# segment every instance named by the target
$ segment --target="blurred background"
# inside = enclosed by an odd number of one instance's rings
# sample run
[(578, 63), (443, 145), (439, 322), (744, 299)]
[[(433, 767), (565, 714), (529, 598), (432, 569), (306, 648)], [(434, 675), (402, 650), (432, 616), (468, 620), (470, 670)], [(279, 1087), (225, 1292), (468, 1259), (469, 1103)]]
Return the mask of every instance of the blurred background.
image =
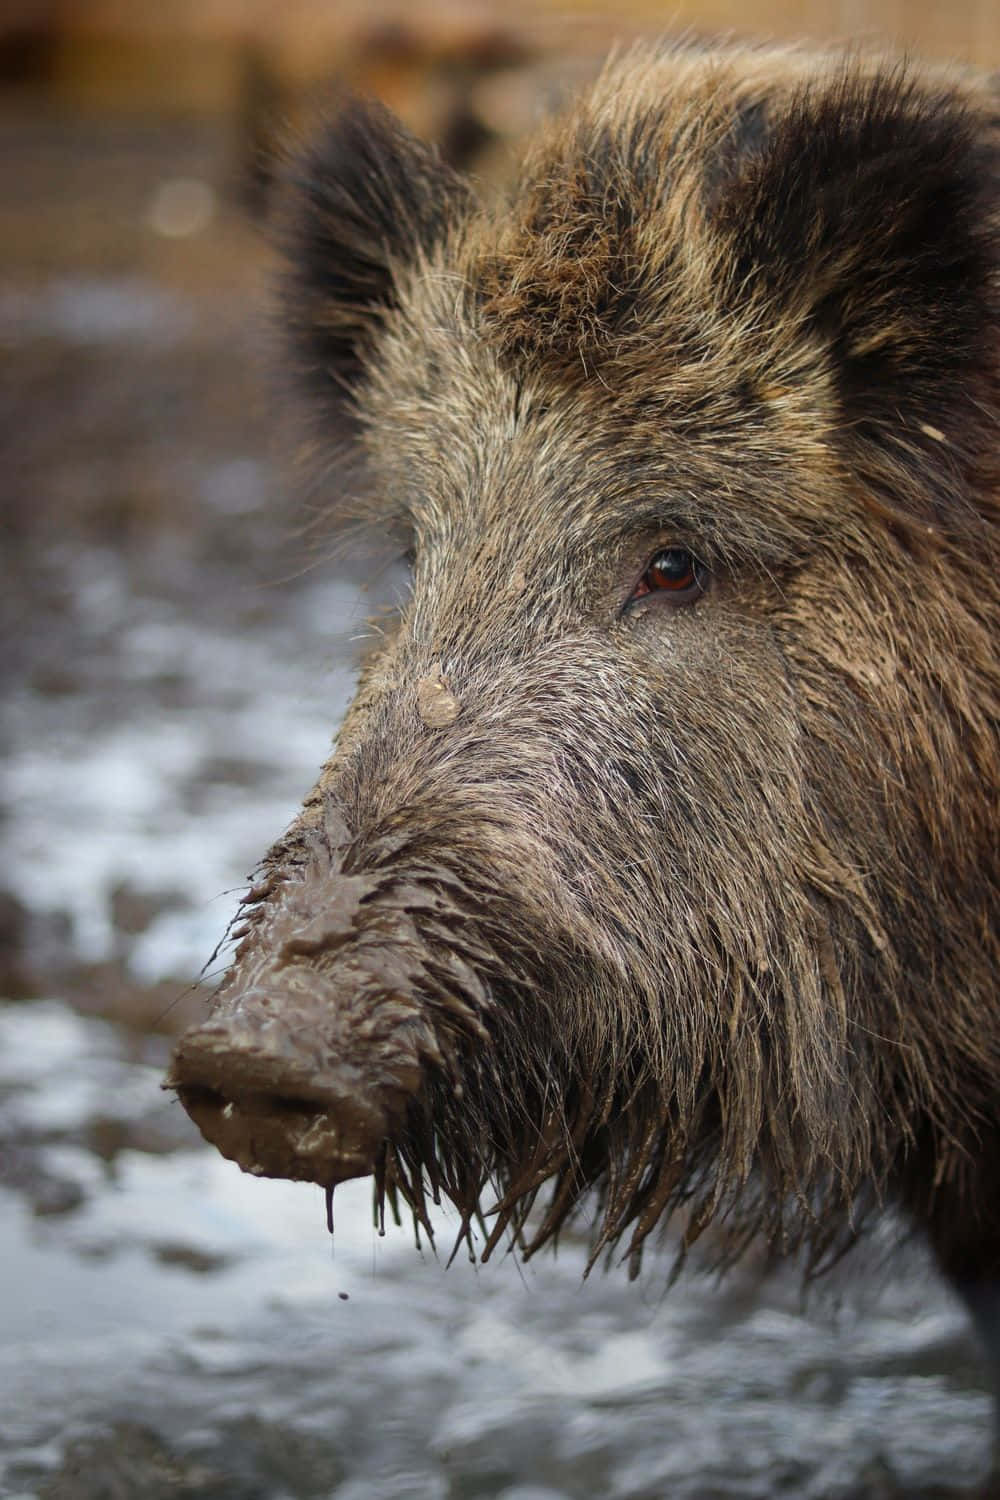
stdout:
[(977, 1482), (987, 1466), (990, 1424), (986, 1384), (963, 1320), (912, 1247), (884, 1263), (875, 1245), (838, 1313), (829, 1297), (803, 1305), (795, 1270), (762, 1282), (755, 1264), (719, 1286), (693, 1276), (664, 1300), (666, 1264), (634, 1288), (617, 1271), (581, 1286), (582, 1247), (571, 1242), (555, 1263), (443, 1268), (455, 1229), (442, 1214), (440, 1263), (405, 1228), (376, 1237), (364, 1183), (341, 1193), (332, 1260), (318, 1190), (250, 1181), (204, 1148), (159, 1082), (173, 1033), (202, 1013), (220, 962), (212, 959), (248, 874), (310, 786), (348, 698), (365, 623), (394, 589), (383, 559), (344, 560), (322, 519), (337, 480), (305, 493), (287, 478), (269, 360), (271, 152), (345, 88), (377, 94), (456, 163), (485, 179), (501, 177), (540, 113), (591, 72), (612, 43), (658, 34), (871, 41), (989, 68), (1000, 66), (998, 0), (707, 0), (464, 4), (286, 0), (3, 0), (0, 13), (0, 585), (3, 759), (0, 817), (0, 1496), (75, 1500), (185, 1495), (210, 1500), (629, 1497), (945, 1495)]

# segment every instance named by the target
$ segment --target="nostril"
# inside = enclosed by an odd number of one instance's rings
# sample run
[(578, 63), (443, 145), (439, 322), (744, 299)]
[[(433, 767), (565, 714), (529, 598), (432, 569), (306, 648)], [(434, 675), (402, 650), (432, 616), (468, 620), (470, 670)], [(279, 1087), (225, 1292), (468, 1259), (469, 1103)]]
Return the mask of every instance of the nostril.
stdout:
[(330, 1101), (327, 1108), (313, 1100), (270, 1092), (250, 1092), (234, 1097), (211, 1086), (175, 1084), (181, 1102), (206, 1139), (226, 1157), (254, 1175), (309, 1181), (328, 1186), (351, 1177), (368, 1175), (373, 1169), (378, 1150), (385, 1133), (385, 1123), (379, 1112), (350, 1101)]
[(268, 1115), (278, 1119), (284, 1116), (297, 1119), (307, 1115), (326, 1113), (324, 1109), (314, 1101), (285, 1095), (261, 1092), (241, 1094), (238, 1099), (212, 1088), (194, 1085), (177, 1087), (178, 1096), (187, 1109), (196, 1108), (207, 1111), (220, 1111), (224, 1119), (233, 1119), (239, 1114), (249, 1118), (260, 1115)]

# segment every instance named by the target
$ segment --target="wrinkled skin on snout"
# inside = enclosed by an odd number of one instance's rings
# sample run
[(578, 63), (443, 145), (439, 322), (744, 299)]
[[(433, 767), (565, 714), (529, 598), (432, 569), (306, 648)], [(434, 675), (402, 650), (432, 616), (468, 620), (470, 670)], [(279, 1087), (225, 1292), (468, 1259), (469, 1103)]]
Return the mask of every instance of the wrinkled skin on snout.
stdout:
[(762, 1229), (779, 1250), (806, 1240), (816, 1258), (850, 1240), (869, 1206), (894, 1195), (928, 1231), (944, 1268), (967, 1292), (1000, 1273), (996, 899), (997, 692), (995, 142), (975, 83), (926, 84), (871, 64), (786, 54), (646, 55), (617, 64), (566, 121), (545, 131), (509, 204), (488, 213), (436, 158), (375, 109), (350, 108), (300, 166), (288, 323), (319, 431), (349, 387), (373, 526), (405, 524), (413, 545), (412, 597), (370, 657), (336, 749), (298, 820), (269, 853), (247, 901), (236, 962), (207, 1020), (178, 1044), (171, 1082), (207, 1137), (247, 1170), (322, 1184), (374, 1172), (378, 1191), (424, 1215), (426, 1193), (451, 1197), (485, 1253), (510, 1233), (527, 1250), (551, 1239), (586, 1193), (596, 1195), (594, 1251), (624, 1238), (634, 1269), (648, 1232), (681, 1206), (688, 1242), (715, 1216), (727, 1216), (726, 1255)]

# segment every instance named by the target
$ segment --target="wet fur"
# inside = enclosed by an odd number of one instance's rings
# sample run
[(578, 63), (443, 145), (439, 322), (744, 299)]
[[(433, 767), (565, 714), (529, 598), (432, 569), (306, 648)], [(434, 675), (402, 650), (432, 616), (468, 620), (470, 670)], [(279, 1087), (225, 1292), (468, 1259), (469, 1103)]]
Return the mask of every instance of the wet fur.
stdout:
[[(895, 1195), (928, 1231), (946, 1271), (965, 1284), (1000, 1275), (997, 935), (998, 665), (998, 139), (995, 101), (974, 78), (856, 58), (769, 52), (642, 51), (617, 60), (567, 117), (543, 130), (509, 199), (494, 210), (376, 106), (351, 105), (299, 164), (287, 306), (293, 356), (318, 434), (346, 403), (367, 461), (371, 523), (408, 525), (415, 545), (413, 594), (396, 631), (369, 662), (337, 751), (295, 828), (268, 858), (272, 877), (240, 962), (253, 964), (281, 898), (317, 857), (350, 874), (383, 872), (356, 928), (394, 942), (388, 914), (411, 891), (407, 943), (424, 950), (410, 980), (434, 1041), (420, 1052), (423, 1083), (378, 1163), (380, 1188), (422, 1210), (427, 1183), (454, 1198), (470, 1226), (492, 1189), (501, 1199), (488, 1244), (510, 1229), (532, 1248), (552, 1238), (589, 1190), (596, 1189), (595, 1251), (624, 1237), (634, 1268), (649, 1231), (684, 1204), (688, 1239), (725, 1217), (727, 1252), (762, 1230), (780, 1251), (805, 1241), (817, 1262), (852, 1239), (868, 1207)], [(649, 557), (663, 545), (689, 548), (712, 572), (710, 591), (691, 607), (624, 606)], [(429, 730), (418, 713), (414, 684), (438, 666), (462, 708), (454, 725)]]

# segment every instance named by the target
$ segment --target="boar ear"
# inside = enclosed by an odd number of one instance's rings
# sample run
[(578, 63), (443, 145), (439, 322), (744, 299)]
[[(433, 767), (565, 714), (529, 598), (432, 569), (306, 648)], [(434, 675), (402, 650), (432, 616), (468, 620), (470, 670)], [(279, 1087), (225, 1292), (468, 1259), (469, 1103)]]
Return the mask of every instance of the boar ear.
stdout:
[(841, 78), (832, 86), (804, 90), (762, 146), (742, 162), (723, 209), (737, 248), (739, 284), (763, 289), (792, 327), (804, 325), (828, 349), (838, 402), (837, 427), (842, 450), (853, 468), (895, 505), (925, 507), (928, 496), (964, 488), (996, 442), (1000, 243), (996, 215), (1000, 196), (1000, 148), (994, 122), (977, 117), (953, 94), (920, 89), (898, 70), (874, 79)]
[(359, 374), (365, 354), (387, 311), (396, 305), (399, 272), (422, 252), (429, 252), (471, 202), (471, 189), (429, 146), (413, 137), (389, 111), (374, 101), (351, 100), (292, 165), (288, 183), (290, 192), (284, 239), (289, 268), (282, 311), (295, 367), (308, 396), (326, 403), (341, 402)]

